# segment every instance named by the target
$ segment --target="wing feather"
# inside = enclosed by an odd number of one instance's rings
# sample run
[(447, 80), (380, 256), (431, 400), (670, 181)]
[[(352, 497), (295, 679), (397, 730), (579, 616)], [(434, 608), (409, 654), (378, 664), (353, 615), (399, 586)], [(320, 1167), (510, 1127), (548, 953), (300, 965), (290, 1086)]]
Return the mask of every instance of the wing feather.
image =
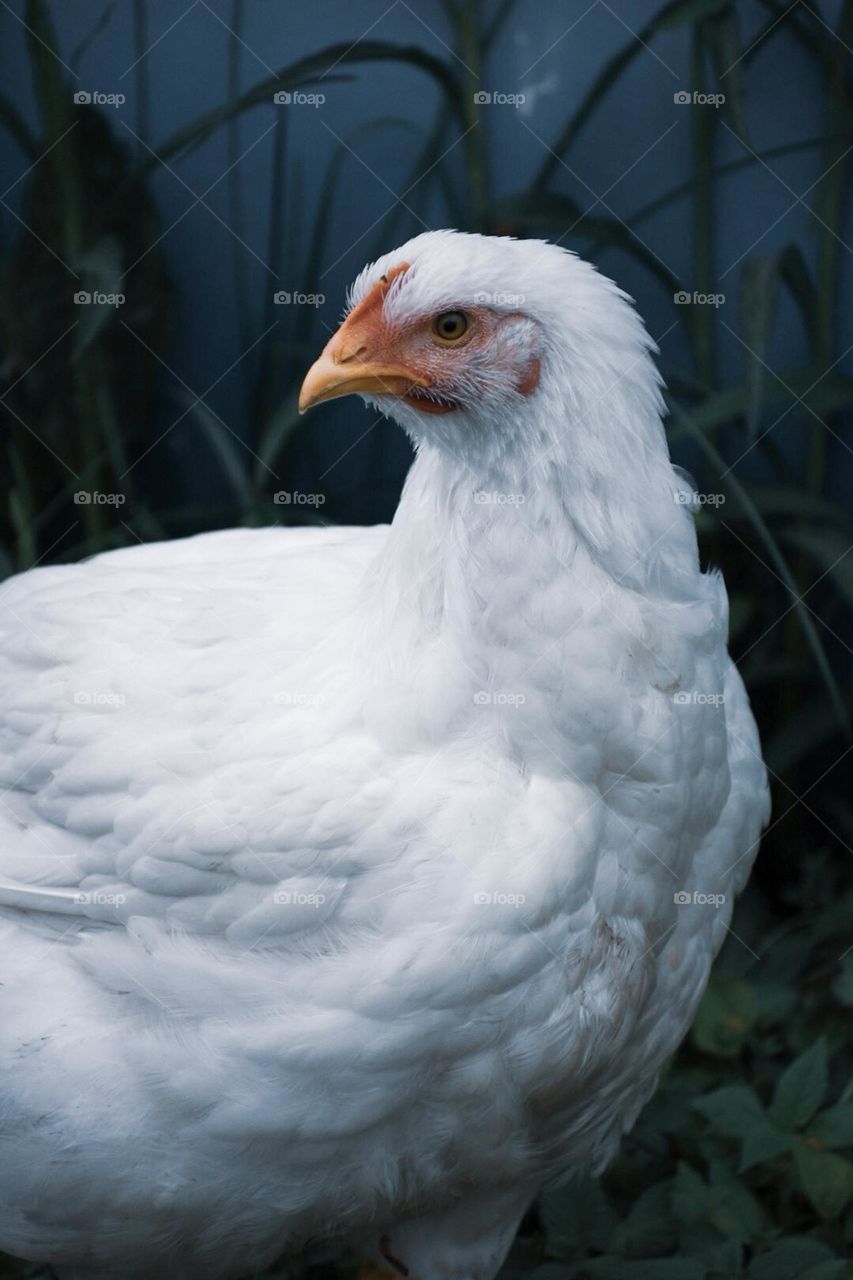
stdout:
[[(304, 871), (332, 841), (344, 849), (364, 808), (356, 803), (362, 781), (342, 760), (343, 778), (352, 773), (356, 802), (347, 817), (334, 803), (335, 755), (349, 751), (351, 737), (322, 685), (324, 640), (346, 625), (356, 584), (386, 535), (380, 530), (238, 530), (107, 553), (77, 566), (32, 571), (0, 588), (0, 905), (113, 921), (151, 913), (191, 931), (270, 939), (320, 925), (335, 910), (341, 884), (328, 882), (321, 907), (301, 901), (312, 892)], [(288, 894), (293, 910), (280, 909)]]

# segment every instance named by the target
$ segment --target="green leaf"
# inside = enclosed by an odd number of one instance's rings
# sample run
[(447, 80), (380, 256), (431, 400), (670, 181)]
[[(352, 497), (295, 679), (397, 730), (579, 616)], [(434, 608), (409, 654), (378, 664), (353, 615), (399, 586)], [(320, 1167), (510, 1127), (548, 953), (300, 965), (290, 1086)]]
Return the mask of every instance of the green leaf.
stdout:
[(740, 1140), (756, 1123), (764, 1119), (764, 1109), (755, 1091), (748, 1086), (737, 1084), (720, 1088), (693, 1103), (694, 1107), (709, 1120), (712, 1132), (728, 1137)]
[(743, 1173), (757, 1165), (768, 1163), (791, 1148), (793, 1141), (792, 1135), (777, 1128), (767, 1120), (754, 1125), (745, 1136), (742, 1147), (739, 1172)]
[(799, 1280), (844, 1280), (849, 1274), (846, 1262), (839, 1257), (816, 1265), (803, 1273)]
[(680, 1162), (672, 1185), (671, 1200), (673, 1213), (680, 1223), (692, 1225), (707, 1220), (710, 1203), (709, 1189), (699, 1174), (684, 1162)]
[(610, 1205), (599, 1182), (590, 1178), (577, 1178), (545, 1192), (539, 1201), (539, 1210), (545, 1232), (548, 1251), (555, 1256), (569, 1259), (591, 1247), (602, 1250), (608, 1247), (611, 1236), (617, 1225), (617, 1217)]
[(720, 1161), (714, 1161), (711, 1167), (711, 1184), (709, 1220), (725, 1239), (746, 1243), (751, 1241), (760, 1233), (762, 1226), (762, 1211), (758, 1202), (744, 1183), (731, 1168)]
[(828, 1076), (827, 1047), (825, 1038), (821, 1037), (787, 1068), (777, 1082), (769, 1114), (772, 1120), (783, 1129), (799, 1129), (808, 1123), (815, 1114), (823, 1101), (826, 1093)]
[(832, 985), (833, 994), (843, 1004), (847, 1006), (853, 1006), (853, 953), (844, 957), (842, 964), (842, 972)]
[(564, 1262), (547, 1262), (524, 1272), (524, 1280), (573, 1280), (578, 1274), (578, 1265), (571, 1265)]
[(693, 1042), (705, 1052), (722, 1057), (734, 1057), (740, 1052), (754, 1022), (756, 1011), (753, 991), (749, 984), (740, 979), (723, 975), (713, 975), (698, 1010), (692, 1031)]
[(703, 1262), (685, 1257), (650, 1259), (640, 1261), (624, 1260), (610, 1255), (585, 1261), (583, 1269), (585, 1274), (598, 1280), (705, 1280), (706, 1268)]
[(635, 1202), (627, 1216), (618, 1226), (612, 1237), (611, 1246), (617, 1253), (632, 1258), (646, 1258), (668, 1253), (675, 1244), (675, 1235), (671, 1220), (671, 1186), (666, 1182), (660, 1182), (646, 1189)]
[(809, 1268), (835, 1261), (831, 1250), (823, 1243), (806, 1236), (788, 1236), (778, 1240), (766, 1251), (755, 1257), (748, 1267), (747, 1280), (801, 1280)]
[[(777, 1025), (786, 1021), (796, 1009), (798, 1001), (798, 994), (796, 990), (782, 981), (771, 981), (754, 984), (757, 1008), (756, 1025), (762, 1028)], [(826, 716), (834, 726), (830, 712), (826, 712)]]
[(743, 1275), (743, 1246), (736, 1239), (706, 1246), (702, 1250), (700, 1256), (705, 1264), (708, 1274), (715, 1280), (719, 1277), (724, 1277), (728, 1280), (732, 1280)]
[(844, 1102), (830, 1108), (818, 1114), (809, 1126), (807, 1138), (815, 1138), (827, 1148), (840, 1148), (853, 1147), (853, 1102)]
[(822, 1218), (833, 1218), (839, 1214), (853, 1197), (853, 1163), (836, 1154), (815, 1149), (806, 1141), (801, 1141), (795, 1149), (795, 1160), (800, 1186), (804, 1194)]

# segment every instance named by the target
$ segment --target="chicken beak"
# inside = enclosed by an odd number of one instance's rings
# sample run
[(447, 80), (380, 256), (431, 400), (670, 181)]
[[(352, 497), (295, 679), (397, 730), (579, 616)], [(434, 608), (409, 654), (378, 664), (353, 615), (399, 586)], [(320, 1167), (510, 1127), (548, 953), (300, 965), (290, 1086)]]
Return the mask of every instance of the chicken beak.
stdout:
[(385, 327), (383, 319), (383, 303), (394, 280), (408, 269), (408, 264), (402, 263), (387, 272), (351, 312), (327, 344), (321, 355), (308, 371), (301, 388), (298, 405), (300, 413), (322, 402), (353, 393), (402, 396), (414, 388), (428, 386), (424, 378), (401, 363), (388, 359), (389, 349), (393, 350), (393, 340)]
[(299, 395), (298, 407), (301, 414), (318, 403), (354, 393), (402, 396), (414, 386), (426, 386), (425, 381), (403, 366), (369, 359), (363, 349), (356, 355), (350, 355), (346, 346), (337, 342), (340, 335), (336, 335), (306, 374)]

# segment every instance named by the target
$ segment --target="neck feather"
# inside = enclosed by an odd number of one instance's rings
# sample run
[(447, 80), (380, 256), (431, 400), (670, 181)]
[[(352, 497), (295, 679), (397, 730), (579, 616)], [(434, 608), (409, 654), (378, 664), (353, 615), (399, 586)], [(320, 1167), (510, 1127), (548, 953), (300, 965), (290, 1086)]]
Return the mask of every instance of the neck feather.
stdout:
[[(526, 422), (511, 424), (516, 442), (522, 434), (525, 447), (464, 456), (443, 444), (421, 443), (372, 584), (373, 603), (379, 597), (386, 622), (406, 617), (421, 638), (454, 624), (467, 630), (497, 596), (522, 613), (533, 604), (537, 591), (563, 577), (568, 593), (573, 575), (653, 596), (685, 599), (699, 578), (695, 531), (683, 488), (670, 463), (660, 415), (661, 403), (656, 381), (623, 376), (605, 395), (593, 384), (583, 398), (544, 387), (529, 408)], [(472, 424), (472, 436), (483, 425)]]

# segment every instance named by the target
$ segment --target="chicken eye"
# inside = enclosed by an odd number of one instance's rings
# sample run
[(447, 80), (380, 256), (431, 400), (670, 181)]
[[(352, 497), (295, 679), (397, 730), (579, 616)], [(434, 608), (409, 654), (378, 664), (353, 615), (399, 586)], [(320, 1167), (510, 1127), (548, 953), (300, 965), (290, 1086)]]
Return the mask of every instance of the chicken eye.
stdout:
[(469, 327), (469, 319), (463, 311), (448, 311), (435, 316), (432, 327), (433, 333), (444, 342), (455, 342), (465, 335)]

